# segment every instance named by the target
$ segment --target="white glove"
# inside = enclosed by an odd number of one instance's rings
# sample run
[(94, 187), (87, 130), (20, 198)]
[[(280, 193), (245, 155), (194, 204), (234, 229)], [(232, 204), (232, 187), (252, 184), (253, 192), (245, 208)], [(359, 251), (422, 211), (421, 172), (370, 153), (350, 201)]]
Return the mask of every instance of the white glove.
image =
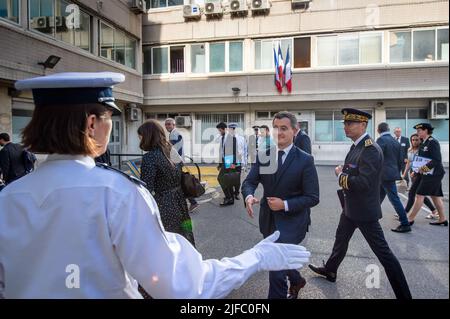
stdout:
[(275, 271), (279, 270), (294, 269), (302, 268), (304, 264), (309, 262), (310, 253), (305, 247), (293, 244), (274, 243), (280, 236), (280, 231), (275, 231), (274, 233), (260, 242), (251, 249), (255, 252), (260, 262), (259, 270)]

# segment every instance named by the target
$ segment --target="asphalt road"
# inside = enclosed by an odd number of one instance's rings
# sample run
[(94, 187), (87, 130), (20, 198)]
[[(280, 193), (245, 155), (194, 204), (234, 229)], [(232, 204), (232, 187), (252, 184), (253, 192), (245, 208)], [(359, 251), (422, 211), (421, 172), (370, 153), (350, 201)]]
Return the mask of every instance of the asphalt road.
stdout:
[[(394, 233), (389, 230), (398, 225), (398, 221), (393, 218), (394, 210), (387, 198), (383, 204), (383, 217), (381, 224), (390, 247), (401, 263), (414, 298), (434, 299), (439, 298), (449, 298), (449, 227), (430, 226), (425, 218), (427, 212), (421, 210), (411, 233), (401, 234)], [(232, 257), (251, 247), (262, 239), (258, 226), (258, 217), (251, 219), (247, 216), (242, 200), (225, 208), (219, 206), (223, 196), (220, 190), (212, 188), (200, 199), (202, 203), (198, 210), (192, 214), (197, 249), (203, 254), (204, 258), (213, 258)], [(334, 299), (363, 298), (372, 299), (391, 298), (395, 297), (382, 267), (359, 231), (356, 231), (350, 243), (347, 255), (339, 269), (337, 283), (331, 283), (322, 278), (317, 277), (307, 266), (300, 271), (307, 281), (307, 286), (299, 293), (299, 299), (326, 298)], [(340, 214), (340, 205), (336, 194), (337, 184), (333, 166), (318, 166), (320, 184), (320, 204), (312, 209), (312, 224), (306, 239), (301, 243), (312, 252), (311, 261), (316, 264), (321, 264), (322, 260), (327, 259), (331, 251)], [(242, 299), (266, 298), (268, 290), (268, 272), (262, 272), (255, 275), (241, 287), (230, 294), (227, 298)], [(373, 263), (380, 268), (380, 287), (366, 288), (366, 279), (369, 275), (365, 268)], [(445, 208), (448, 217), (448, 170), (443, 186), (446, 197)], [(261, 196), (261, 186), (256, 193)]]

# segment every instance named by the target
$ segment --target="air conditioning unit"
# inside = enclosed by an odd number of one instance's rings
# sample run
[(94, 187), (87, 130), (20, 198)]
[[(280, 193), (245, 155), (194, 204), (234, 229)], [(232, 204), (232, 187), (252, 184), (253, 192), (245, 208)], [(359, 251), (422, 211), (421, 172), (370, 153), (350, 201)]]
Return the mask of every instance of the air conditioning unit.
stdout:
[(291, 0), (291, 6), (293, 10), (296, 9), (308, 9), (310, 4), (311, 0)]
[(431, 101), (430, 110), (430, 118), (433, 119), (449, 119), (449, 101), (447, 100), (433, 100)]
[(129, 121), (139, 121), (140, 117), (140, 109), (136, 107), (131, 107), (127, 109), (127, 117)]
[(206, 16), (222, 16), (223, 14), (223, 8), (221, 2), (218, 1), (214, 2), (208, 1), (210, 2), (205, 2), (205, 7), (204, 11)]
[(56, 26), (58, 30), (66, 29), (66, 24), (65, 17), (63, 16), (56, 16), (54, 19), (52, 18), (49, 19), (49, 26), (52, 27)]
[(49, 27), (48, 18), (49, 17), (43, 16), (39, 17), (36, 17), (32, 18), (31, 24), (31, 28), (36, 29), (46, 29)]
[(271, 6), (271, 2), (268, 0), (251, 0), (251, 10), (254, 12), (267, 12), (269, 11)]
[(131, 0), (130, 9), (130, 10), (136, 14), (145, 13), (146, 11), (146, 4), (144, 0)]
[(190, 4), (188, 5), (184, 5), (183, 8), (183, 14), (184, 18), (189, 19), (197, 19), (201, 18), (201, 11), (199, 6), (195, 4)]
[(229, 8), (231, 14), (238, 15), (243, 15), (248, 13), (248, 7), (247, 0), (232, 0), (229, 5), (230, 10)]
[(191, 127), (192, 125), (191, 119), (190, 116), (176, 116), (175, 118), (176, 126), (179, 127)]

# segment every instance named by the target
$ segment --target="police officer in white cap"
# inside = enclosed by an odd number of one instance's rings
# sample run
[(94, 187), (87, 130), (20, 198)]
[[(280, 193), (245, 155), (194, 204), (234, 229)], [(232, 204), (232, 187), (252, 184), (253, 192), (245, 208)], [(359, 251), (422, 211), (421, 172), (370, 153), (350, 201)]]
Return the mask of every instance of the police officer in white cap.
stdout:
[(160, 221), (158, 208), (153, 198), (139, 180), (131, 178), (106, 166), (95, 166), (94, 157), (105, 152), (111, 131), (111, 115), (121, 110), (114, 104), (112, 85), (125, 81), (124, 75), (114, 73), (65, 73), (18, 81), (15, 87), (20, 90), (32, 89), (36, 107), (31, 121), (23, 132), (23, 143), (33, 152), (49, 154), (48, 159), (30, 174), (8, 185), (0, 194), (0, 294), (8, 298), (140, 298), (137, 281), (153, 298), (223, 298), (232, 290), (240, 286), (256, 271), (299, 268), (308, 261), (310, 253), (300, 246), (274, 243), (280, 234), (274, 234), (237, 257), (218, 260), (204, 260), (199, 252), (182, 236), (164, 231)]

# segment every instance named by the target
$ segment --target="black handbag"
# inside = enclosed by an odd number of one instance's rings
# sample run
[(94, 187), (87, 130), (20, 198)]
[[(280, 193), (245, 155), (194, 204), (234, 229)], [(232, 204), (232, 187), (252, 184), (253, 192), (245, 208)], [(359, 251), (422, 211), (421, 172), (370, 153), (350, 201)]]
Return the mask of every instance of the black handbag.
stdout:
[(201, 183), (201, 175), (199, 166), (195, 163), (193, 164), (197, 167), (198, 175), (198, 179), (192, 174), (188, 172), (182, 172), (181, 181), (181, 187), (184, 194), (187, 198), (195, 197), (199, 197), (205, 193), (205, 189)]

